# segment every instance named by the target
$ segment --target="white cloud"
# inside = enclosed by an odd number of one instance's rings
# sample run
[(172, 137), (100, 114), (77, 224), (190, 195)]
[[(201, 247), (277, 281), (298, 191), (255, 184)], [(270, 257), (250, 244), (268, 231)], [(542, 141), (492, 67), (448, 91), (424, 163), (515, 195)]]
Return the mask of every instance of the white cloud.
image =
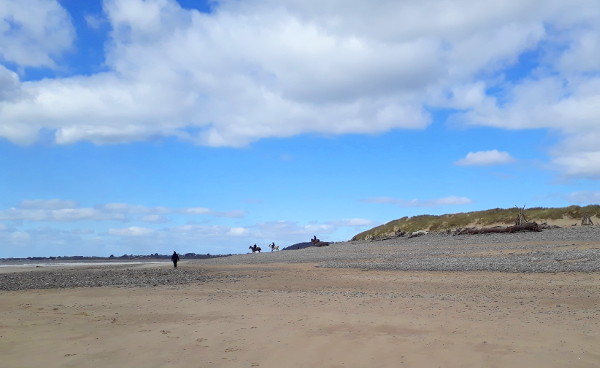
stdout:
[(123, 221), (127, 218), (122, 214), (114, 214), (104, 213), (96, 209), (90, 208), (72, 208), (50, 209), (29, 209), (11, 208), (6, 210), (0, 210), (0, 220), (9, 221), (38, 221), (61, 222), (83, 221), (90, 220), (117, 221)]
[(232, 227), (224, 225), (203, 225), (189, 224), (187, 225), (175, 226), (164, 229), (164, 232), (170, 234), (178, 239), (184, 239), (187, 241), (198, 241), (198, 239), (210, 240), (221, 239), (221, 240), (230, 239), (232, 235), (237, 237), (248, 233), (248, 230), (242, 227)]
[(229, 231), (228, 233), (229, 235), (237, 237), (246, 236), (250, 233), (249, 229), (241, 227), (232, 227)]
[(240, 218), (245, 215), (245, 211), (240, 210), (226, 211), (218, 211), (207, 208), (188, 208), (181, 211), (182, 213), (200, 215), (211, 215), (217, 217), (236, 218)]
[[(42, 131), (52, 131), (58, 144), (86, 141), (102, 144), (129, 142), (168, 136), (208, 146), (242, 146), (262, 138), (291, 136), (306, 133), (340, 134), (385, 132), (394, 129), (423, 129), (431, 123), (428, 107), (461, 109), (452, 119), (466, 125), (483, 125), (506, 129), (554, 128), (573, 148), (569, 155), (554, 155), (555, 166), (570, 176), (599, 177), (600, 169), (592, 162), (599, 148), (580, 150), (576, 144), (590, 133), (598, 134), (600, 114), (600, 42), (600, 14), (596, 0), (511, 0), (493, 3), (470, 0), (437, 1), (428, 0), (368, 2), (364, 0), (336, 1), (255, 0), (218, 2), (210, 15), (183, 9), (173, 0), (106, 0), (104, 17), (111, 30), (106, 46), (106, 72), (88, 75), (20, 83), (15, 73), (0, 65), (0, 95), (0, 136), (21, 144), (35, 143)], [(0, 58), (17, 64), (19, 69), (35, 66), (55, 67), (57, 57), (71, 46), (74, 36), (68, 16), (55, 0), (34, 0), (37, 7), (11, 0), (0, 17), (5, 30), (0, 32)], [(517, 81), (504, 79), (504, 72), (528, 51), (537, 56), (536, 66)], [(6, 19), (21, 24), (22, 31), (16, 32)], [(96, 25), (95, 19), (88, 16), (89, 25)], [(593, 169), (581, 170), (579, 162)], [(490, 89), (501, 91), (492, 96)]]
[(562, 153), (555, 158), (554, 162), (563, 173), (568, 176), (595, 179), (600, 179), (600, 147), (598, 150), (589, 152), (570, 152)]
[(47, 221), (51, 222), (94, 221), (114, 221), (125, 222), (137, 220), (144, 222), (151, 222), (155, 223), (168, 222), (168, 216), (187, 215), (203, 215), (226, 218), (240, 218), (245, 215), (245, 211), (239, 210), (221, 211), (205, 208), (186, 208), (152, 207), (123, 203), (112, 203), (104, 204), (93, 207), (80, 207), (77, 201), (57, 199), (36, 199), (34, 200), (24, 200), (20, 202), (19, 206), (7, 209), (0, 209), (0, 220), (11, 221)]
[[(201, 144), (217, 146), (238, 146), (266, 137), (282, 137), (309, 132), (341, 134), (382, 132), (395, 128), (423, 129), (431, 119), (423, 108), (431, 89), (445, 88), (450, 79), (471, 74), (502, 60), (513, 60), (518, 53), (540, 38), (539, 19), (526, 19), (521, 13), (530, 8), (515, 2), (497, 7), (462, 1), (457, 4), (411, 2), (387, 3), (374, 7), (363, 1), (354, 1), (352, 5), (335, 1), (324, 8), (321, 2), (282, 2), (256, 1), (224, 3), (211, 15), (181, 9), (174, 1), (106, 1), (107, 18), (113, 29), (106, 60), (110, 72), (89, 76), (28, 83), (24, 88), (34, 98), (7, 105), (2, 118), (29, 129), (29, 141), (33, 141), (41, 125), (56, 131), (56, 141), (63, 144), (86, 140), (101, 144), (146, 139), (155, 135), (176, 136)], [(6, 138), (25, 141), (14, 133), (5, 132)], [(514, 16), (521, 14), (522, 19), (514, 23)], [(495, 47), (483, 47), (493, 42)]]
[(22, 231), (15, 231), (9, 235), (9, 240), (13, 243), (27, 243), (31, 238), (30, 234), (26, 232)]
[(353, 218), (349, 219), (345, 219), (331, 222), (332, 225), (339, 227), (359, 227), (374, 226), (375, 224), (376, 223), (372, 220), (359, 218)]
[(555, 168), (566, 176), (571, 177), (594, 179), (600, 179), (600, 123), (598, 126), (594, 127), (570, 134), (564, 141), (552, 150), (553, 160), (552, 162)]
[(481, 166), (492, 165), (505, 164), (510, 163), (516, 161), (508, 152), (504, 152), (496, 150), (490, 150), (488, 151), (469, 152), (466, 157), (455, 162), (456, 165), (465, 166)]
[(185, 213), (194, 214), (209, 214), (213, 211), (208, 208), (188, 208), (184, 210)]
[(151, 215), (147, 215), (140, 218), (141, 223), (142, 222), (153, 223), (164, 223), (169, 222), (169, 219), (167, 217), (160, 215), (155, 214)]
[(566, 198), (569, 202), (587, 205), (592, 204), (600, 204), (600, 191), (580, 191), (578, 192), (571, 193), (566, 196)]
[(48, 0), (3, 0), (0, 10), (0, 61), (4, 60), (15, 63), (21, 67), (57, 67), (56, 58), (70, 49), (75, 37), (75, 33), (68, 14), (56, 1)]
[(435, 207), (446, 206), (463, 205), (472, 203), (472, 200), (466, 197), (450, 196), (440, 198), (427, 200), (417, 199), (408, 200), (392, 198), (393, 197), (379, 197), (364, 199), (363, 201), (368, 203), (389, 204), (393, 204), (397, 205), (401, 207)]
[(18, 100), (21, 96), (22, 92), (18, 75), (6, 68), (2, 65), (0, 65), (0, 101), (11, 101)]
[(370, 226), (374, 226), (374, 221), (366, 219), (353, 218), (355, 219), (349, 219), (333, 220), (322, 222), (314, 222), (303, 224), (291, 221), (272, 221), (264, 222), (245, 227), (247, 231), (245, 235), (250, 239), (257, 239), (257, 241), (269, 242), (274, 241), (278, 243), (289, 244), (308, 241), (316, 234), (323, 238), (346, 228), (364, 228)]
[(104, 212), (114, 213), (131, 214), (149, 214), (160, 215), (173, 213), (175, 210), (170, 208), (158, 206), (159, 207), (149, 207), (141, 205), (137, 205), (125, 203), (108, 203), (94, 207)]
[[(0, 224), (0, 243), (12, 246), (3, 250), (3, 257), (35, 255), (96, 255), (107, 256), (111, 254), (148, 254), (158, 252), (162, 254), (167, 250), (176, 249), (183, 252), (188, 252), (222, 254), (247, 252), (248, 246), (256, 243), (264, 247), (271, 242), (285, 246), (309, 240), (314, 234), (326, 241), (336, 236), (336, 232), (349, 228), (356, 232), (358, 228), (374, 226), (373, 222), (367, 219), (355, 218), (303, 224), (287, 221), (276, 221), (251, 224), (190, 224), (161, 227), (155, 226), (149, 227), (134, 223), (129, 226), (117, 227), (92, 221), (84, 223), (84, 227), (75, 227), (71, 219), (71, 229), (65, 229), (63, 224), (58, 227), (43, 225), (34, 229), (28, 219), (23, 217), (23, 222), (9, 226)], [(147, 220), (146, 216), (142, 216), (139, 221)]]
[(152, 235), (154, 232), (154, 229), (133, 226), (132, 227), (122, 228), (113, 228), (108, 230), (108, 234), (111, 235), (127, 237), (143, 237)]

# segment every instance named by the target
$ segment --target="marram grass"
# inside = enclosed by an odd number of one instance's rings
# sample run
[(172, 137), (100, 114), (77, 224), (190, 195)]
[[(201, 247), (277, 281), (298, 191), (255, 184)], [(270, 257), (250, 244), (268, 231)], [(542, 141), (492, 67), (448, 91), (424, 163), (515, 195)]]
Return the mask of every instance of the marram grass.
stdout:
[[(440, 215), (421, 215), (410, 217), (403, 217), (355, 235), (351, 240), (365, 240), (386, 238), (396, 236), (402, 233), (409, 233), (420, 230), (439, 231), (452, 230), (471, 226), (484, 227), (495, 224), (513, 225), (521, 209), (515, 207), (507, 209), (498, 208), (481, 211)], [(572, 206), (560, 208), (543, 208), (543, 207), (524, 209), (524, 214), (528, 220), (540, 223), (547, 221), (569, 219), (580, 222), (583, 216), (600, 217), (600, 205), (589, 205), (584, 207), (578, 206)]]

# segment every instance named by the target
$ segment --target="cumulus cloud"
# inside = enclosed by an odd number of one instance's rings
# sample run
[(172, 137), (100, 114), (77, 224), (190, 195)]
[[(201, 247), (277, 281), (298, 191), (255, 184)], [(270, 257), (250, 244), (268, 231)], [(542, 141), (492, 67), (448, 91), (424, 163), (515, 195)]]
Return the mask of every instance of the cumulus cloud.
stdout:
[[(410, 2), (373, 7), (361, 0), (351, 4), (334, 2), (324, 8), (321, 3), (273, 2), (268, 1), (224, 2), (210, 15), (180, 8), (175, 1), (112, 1), (105, 1), (106, 17), (112, 29), (106, 60), (109, 72), (90, 76), (48, 80), (28, 84), (26, 90), (35, 98), (8, 105), (5, 115), (15, 124), (26, 122), (34, 141), (42, 120), (45, 127), (56, 131), (56, 142), (67, 143), (88, 140), (101, 144), (145, 139), (158, 135), (172, 135), (201, 144), (219, 146), (240, 146), (264, 137), (282, 137), (309, 132), (319, 132), (339, 134), (380, 132), (395, 128), (423, 128), (431, 121), (423, 106), (428, 89), (444, 85), (451, 74), (468, 75), (491, 63), (511, 59), (541, 36), (538, 23), (527, 19), (515, 24), (512, 17), (524, 9), (516, 3), (501, 7), (500, 17), (488, 7), (466, 6), (458, 14), (452, 6), (435, 3)], [(478, 48), (476, 61), (468, 50), (485, 45), (491, 37), (504, 41), (486, 49)], [(493, 25), (486, 33), (480, 16), (494, 18)], [(509, 26), (502, 23), (502, 16), (512, 19)], [(415, 19), (429, 18), (428, 26)], [(457, 19), (447, 21), (448, 11)], [(474, 33), (481, 34), (480, 39), (472, 39)]]
[(13, 101), (18, 100), (21, 96), (22, 92), (20, 82), (18, 75), (14, 72), (6, 68), (2, 65), (0, 65), (0, 102), (5, 101)]
[(466, 157), (455, 162), (456, 165), (463, 166), (482, 166), (504, 164), (510, 163), (516, 161), (508, 152), (504, 152), (496, 150), (490, 150), (488, 151), (469, 152)]
[(583, 130), (580, 132), (574, 132), (567, 136), (566, 140), (552, 150), (554, 158), (552, 162), (555, 168), (566, 176), (593, 179), (600, 179), (600, 123), (592, 128)]
[(4, 0), (0, 9), (0, 61), (4, 60), (18, 65), (22, 67), (46, 67), (57, 68), (56, 58), (70, 49), (75, 37), (75, 30), (71, 23), (70, 17), (66, 10), (56, 1), (48, 0), (30, 0), (26, 2), (19, 0)]
[(440, 198), (427, 200), (417, 199), (408, 200), (389, 197), (382, 197), (368, 198), (362, 201), (370, 203), (387, 204), (392, 204), (397, 205), (401, 207), (435, 207), (446, 206), (463, 205), (472, 203), (472, 200), (466, 197), (450, 196)]
[[(59, 145), (88, 140), (97, 144), (121, 143), (163, 137), (174, 137), (201, 145), (238, 147), (268, 137), (287, 137), (307, 133), (343, 134), (385, 132), (394, 129), (425, 129), (431, 122), (429, 107), (455, 109), (451, 119), (465, 125), (481, 125), (507, 129), (553, 128), (573, 150), (553, 157), (555, 167), (571, 176), (599, 177), (600, 169), (593, 164), (599, 149), (582, 150), (576, 147), (591, 133), (598, 135), (600, 114), (600, 42), (600, 14), (596, 0), (513, 0), (493, 3), (470, 0), (437, 1), (428, 0), (368, 2), (364, 0), (336, 1), (255, 0), (217, 2), (210, 14), (181, 8), (175, 0), (105, 0), (103, 15), (87, 16), (92, 27), (97, 19), (104, 19), (111, 31), (105, 45), (105, 72), (21, 83), (14, 72), (0, 66), (0, 103), (0, 136), (21, 144), (36, 143), (41, 131), (52, 132)], [(55, 0), (34, 0), (38, 6), (19, 6), (22, 2), (10, 0), (1, 15), (0, 58), (16, 64), (18, 69), (36, 66), (55, 67), (57, 57), (69, 49), (75, 36), (67, 14)], [(505, 69), (515, 65), (526, 51), (534, 55), (535, 67), (525, 72), (525, 76), (514, 80), (506, 78)]]

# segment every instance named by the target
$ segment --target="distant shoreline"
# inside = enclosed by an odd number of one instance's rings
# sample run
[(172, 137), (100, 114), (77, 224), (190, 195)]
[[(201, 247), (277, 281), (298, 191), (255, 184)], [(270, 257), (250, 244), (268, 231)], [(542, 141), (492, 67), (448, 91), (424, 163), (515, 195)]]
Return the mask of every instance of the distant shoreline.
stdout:
[[(83, 263), (104, 262), (108, 264), (115, 264), (119, 262), (127, 263), (138, 262), (170, 262), (171, 255), (149, 254), (151, 255), (128, 255), (116, 257), (112, 256), (105, 257), (99, 256), (48, 256), (12, 257), (0, 258), (0, 265), (5, 264), (36, 263), (58, 263), (60, 262), (70, 264), (79, 262)], [(187, 253), (185, 254), (180, 254), (181, 257), (187, 259), (209, 259), (229, 256), (232, 254), (215, 255), (205, 254)]]
[(53, 267), (79, 267), (100, 266), (125, 265), (148, 264), (157, 264), (166, 263), (169, 261), (161, 260), (129, 261), (99, 261), (95, 260), (73, 261), (41, 261), (33, 262), (28, 260), (20, 261), (0, 259), (0, 268), (17, 268), (21, 267), (26, 268)]

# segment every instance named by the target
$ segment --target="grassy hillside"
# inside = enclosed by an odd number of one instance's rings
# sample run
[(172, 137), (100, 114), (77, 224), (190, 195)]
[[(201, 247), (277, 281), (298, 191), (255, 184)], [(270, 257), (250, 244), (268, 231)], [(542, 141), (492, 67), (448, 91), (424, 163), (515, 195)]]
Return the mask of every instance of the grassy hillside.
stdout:
[[(411, 217), (404, 217), (355, 235), (351, 240), (366, 240), (387, 238), (397, 236), (403, 233), (408, 233), (420, 230), (442, 231), (468, 227), (483, 227), (495, 225), (513, 225), (520, 211), (517, 207), (508, 209), (494, 209), (464, 213), (449, 214), (436, 216), (432, 215), (423, 215)], [(567, 221), (574, 223), (580, 223), (583, 216), (591, 216), (596, 225), (600, 216), (600, 205), (590, 205), (585, 207), (577, 206), (572, 206), (560, 208), (535, 208), (525, 209), (524, 213), (528, 220), (540, 223), (555, 223)]]

